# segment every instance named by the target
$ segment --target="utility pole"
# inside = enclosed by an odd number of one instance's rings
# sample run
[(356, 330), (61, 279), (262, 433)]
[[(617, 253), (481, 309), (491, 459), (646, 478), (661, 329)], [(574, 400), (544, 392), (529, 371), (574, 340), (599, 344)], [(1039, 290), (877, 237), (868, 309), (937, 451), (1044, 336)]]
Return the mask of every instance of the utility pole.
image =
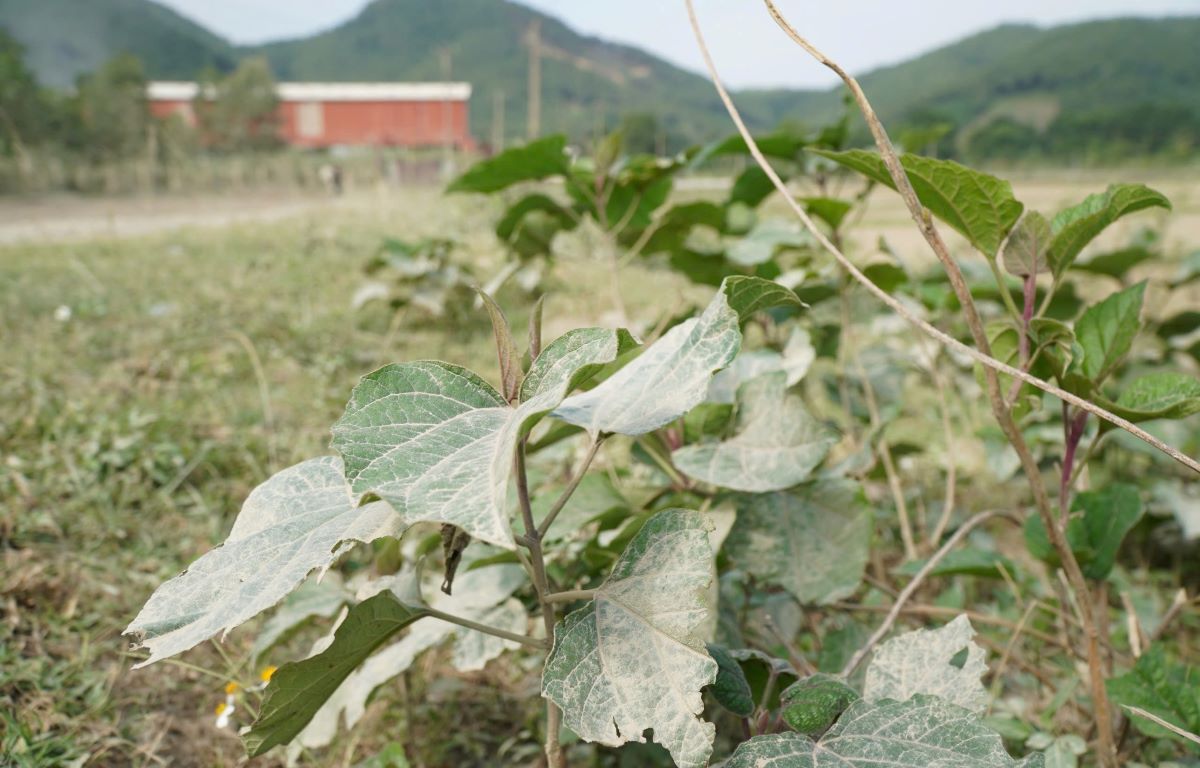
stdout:
[(498, 153), (504, 149), (505, 139), (505, 121), (506, 95), (503, 90), (497, 89), (493, 94), (492, 117), (492, 135), (491, 140), (493, 151)]
[(534, 19), (530, 24), (528, 31), (527, 42), (529, 49), (527, 137), (531, 140), (537, 139), (541, 134), (541, 24), (540, 19)]

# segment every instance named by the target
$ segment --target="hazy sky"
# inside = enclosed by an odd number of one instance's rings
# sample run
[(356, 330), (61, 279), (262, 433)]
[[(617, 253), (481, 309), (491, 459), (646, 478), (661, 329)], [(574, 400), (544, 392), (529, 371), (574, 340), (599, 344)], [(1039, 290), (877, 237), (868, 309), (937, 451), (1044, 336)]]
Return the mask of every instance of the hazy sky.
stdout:
[[(817, 46), (855, 72), (899, 61), (1005, 21), (1028, 21), (1046, 24), (1123, 15), (1159, 15), (1200, 13), (1200, 0), (981, 0), (919, 0), (911, 3), (892, 0), (777, 0), (782, 10)], [(831, 84), (831, 77), (787, 42), (756, 0), (696, 0), (702, 21), (725, 79), (735, 86), (811, 86)], [(582, 32), (640, 46), (685, 67), (698, 70), (701, 65), (686, 19), (683, 0), (524, 0), (526, 4), (554, 14)], [(159, 0), (239, 43), (308, 35), (354, 16), (369, 0)]]

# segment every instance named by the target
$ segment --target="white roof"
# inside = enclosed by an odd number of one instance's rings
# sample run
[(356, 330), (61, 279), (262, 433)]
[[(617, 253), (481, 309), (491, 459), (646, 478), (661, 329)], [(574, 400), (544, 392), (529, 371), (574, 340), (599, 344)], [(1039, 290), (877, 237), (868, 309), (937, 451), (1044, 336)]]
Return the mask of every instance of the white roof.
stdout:
[[(357, 82), (337, 83), (315, 82), (282, 82), (277, 85), (278, 97), (284, 101), (464, 101), (470, 99), (472, 88), (469, 83), (459, 82)], [(194, 99), (200, 90), (195, 82), (175, 81), (155, 81), (148, 84), (148, 95), (151, 100), (182, 101)]]

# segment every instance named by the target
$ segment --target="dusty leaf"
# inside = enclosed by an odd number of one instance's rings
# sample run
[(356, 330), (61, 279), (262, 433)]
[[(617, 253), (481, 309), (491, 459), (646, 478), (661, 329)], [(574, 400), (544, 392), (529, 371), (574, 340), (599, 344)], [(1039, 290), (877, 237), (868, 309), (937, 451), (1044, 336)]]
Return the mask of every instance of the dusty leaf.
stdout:
[(369, 542), (385, 536), (397, 535), (405, 529), (404, 520), (383, 502), (358, 507), (342, 473), (342, 462), (333, 456), (306, 461), (278, 473), (250, 493), (225, 543), (205, 554), (179, 576), (161, 585), (125, 631), (151, 652), (149, 657), (135, 667), (141, 667), (191, 648), (214, 635), (226, 632), (280, 602), (314, 570), (325, 570), (355, 542)]
[(1041, 753), (1016, 762), (1005, 750), (1000, 736), (989, 730), (973, 713), (934, 697), (919, 696), (907, 702), (888, 701), (877, 703), (861, 700), (851, 705), (827, 734), (817, 742), (804, 735), (789, 733), (756, 737), (740, 745), (726, 764), (725, 768), (899, 768), (1041, 768), (1045, 765)]
[(738, 412), (734, 435), (727, 440), (686, 446), (674, 452), (672, 458), (677, 468), (691, 478), (729, 489), (754, 493), (784, 490), (807, 480), (813, 470), (824, 460), (837, 438), (831, 431), (811, 416), (800, 397), (787, 392), (787, 375), (783, 370), (763, 375), (744, 384), (738, 389)]
[(655, 430), (682, 416), (704, 400), (714, 373), (730, 364), (739, 352), (741, 341), (740, 320), (753, 312), (775, 306), (799, 306), (800, 302), (792, 292), (774, 283), (756, 278), (736, 277), (727, 279), (700, 317), (688, 320), (672, 328), (637, 358), (592, 390), (568, 398), (552, 413), (555, 417), (584, 428), (592, 434), (613, 433), (636, 436)]
[(522, 402), (514, 408), (484, 380), (466, 369), (433, 360), (388, 366), (364, 377), (355, 389), (344, 414), (333, 428), (333, 444), (346, 460), (346, 474), (356, 492), (378, 494), (410, 522), (424, 521), (455, 525), (475, 538), (510, 550), (515, 547), (505, 504), (517, 441), (538, 417), (557, 407), (582, 374), (615, 360), (629, 336), (622, 332), (593, 329), (585, 333), (587, 344), (577, 344), (580, 335), (570, 335), (549, 345), (535, 363), (522, 390)]
[(543, 672), (543, 694), (562, 708), (566, 725), (583, 739), (611, 746), (644, 741), (643, 731), (653, 728), (655, 741), (666, 748), (681, 768), (705, 766), (713, 747), (714, 727), (700, 718), (703, 710), (701, 690), (716, 680), (718, 665), (708, 654), (697, 630), (707, 618), (706, 595), (711, 577), (712, 554), (704, 518), (696, 512), (669, 509), (652, 516), (630, 542), (590, 604), (568, 615), (555, 630), (554, 646)]
[[(990, 697), (980, 678), (987, 670), (984, 650), (972, 641), (975, 631), (965, 615), (961, 615), (940, 629), (920, 629), (892, 638), (877, 649), (866, 671), (863, 696), (867, 701), (876, 702), (885, 699), (904, 701), (918, 695), (936, 696), (970, 711), (980, 713), (985, 710)], [(955, 664), (956, 658), (965, 650), (966, 658), (960, 666)]]
[(847, 597), (858, 588), (868, 559), (873, 521), (860, 486), (851, 480), (824, 479), (788, 492), (736, 497), (737, 519), (725, 545), (725, 552), (737, 566), (759, 579), (780, 585), (803, 604), (826, 604)]

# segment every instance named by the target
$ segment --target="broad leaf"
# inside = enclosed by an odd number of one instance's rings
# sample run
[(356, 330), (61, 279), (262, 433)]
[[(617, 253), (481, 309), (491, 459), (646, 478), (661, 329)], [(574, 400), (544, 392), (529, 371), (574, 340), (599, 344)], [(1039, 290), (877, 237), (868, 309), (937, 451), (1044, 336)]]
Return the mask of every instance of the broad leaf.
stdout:
[[(460, 671), (477, 670), (515, 644), (428, 616), (411, 627), (401, 639), (377, 652), (346, 677), (315, 714), (296, 739), (295, 744), (311, 749), (328, 745), (336, 735), (340, 724), (347, 729), (354, 727), (365, 714), (369, 698), (374, 691), (409, 668), (422, 653), (454, 637), (452, 664)], [(454, 595), (446, 595), (430, 584), (431, 607), (454, 615), (521, 633), (526, 631), (527, 618), (523, 606), (510, 595), (526, 581), (521, 566), (505, 564), (469, 570), (459, 575)], [(375, 585), (380, 591), (388, 590), (413, 605), (422, 602), (414, 589), (413, 574), (403, 573)]]
[[(1200, 734), (1200, 669), (1169, 662), (1162, 644), (1155, 644), (1137, 660), (1133, 669), (1124, 675), (1108, 681), (1106, 687), (1110, 697), (1116, 704), (1138, 707), (1186, 731)], [(1148, 736), (1177, 738), (1174, 734), (1144, 718), (1133, 716), (1131, 720), (1137, 729)]]
[(487, 193), (495, 192), (521, 182), (539, 180), (558, 175), (566, 175), (570, 168), (566, 152), (566, 136), (554, 135), (506, 150), (498, 155), (475, 164), (447, 187), (447, 192), (464, 192)]
[[(863, 699), (872, 702), (888, 699), (904, 702), (917, 695), (936, 696), (972, 712), (981, 713), (987, 708), (990, 696), (980, 680), (987, 670), (984, 650), (972, 641), (975, 632), (966, 615), (961, 615), (937, 630), (921, 629), (892, 638), (877, 649), (866, 671)], [(965, 662), (955, 665), (956, 657), (966, 651)]]
[(687, 446), (674, 452), (671, 458), (678, 469), (691, 478), (722, 487), (745, 492), (766, 492), (786, 489), (805, 481), (816, 467), (824, 460), (837, 437), (809, 414), (800, 396), (787, 393), (787, 375), (782, 370), (763, 375), (739, 387), (736, 435), (722, 442)]
[(580, 378), (615, 360), (629, 337), (621, 332), (593, 329), (568, 334), (545, 348), (522, 387), (522, 403), (514, 408), (484, 380), (463, 368), (435, 361), (390, 365), (365, 377), (355, 389), (345, 413), (333, 428), (333, 444), (346, 460), (347, 476), (357, 493), (374, 493), (389, 503), (409, 522), (423, 521), (453, 524), (480, 540), (510, 549), (515, 547), (505, 504), (517, 441), (535, 420), (558, 405)]
[(1200, 380), (1184, 374), (1168, 372), (1161, 372), (1147, 375), (1137, 379), (1123, 389), (1112, 411), (1134, 423), (1158, 419), (1180, 419), (1200, 412)]
[(303, 623), (314, 618), (332, 618), (354, 595), (345, 587), (339, 573), (328, 573), (320, 580), (306, 581), (290, 595), (256, 635), (252, 653), (257, 658)]
[(736, 401), (737, 391), (741, 385), (764, 374), (776, 371), (785, 371), (787, 387), (791, 387), (803, 378), (817, 356), (809, 334), (805, 329), (796, 328), (781, 353), (768, 349), (747, 350), (740, 353), (727, 368), (717, 373), (710, 383), (707, 399), (711, 403), (732, 404)]
[(1004, 266), (1012, 274), (1023, 277), (1049, 271), (1047, 252), (1052, 235), (1049, 221), (1038, 211), (1028, 211), (1010, 234), (1002, 255)]
[(721, 706), (734, 714), (744, 718), (748, 717), (754, 712), (756, 705), (750, 685), (740, 664), (723, 646), (708, 643), (707, 650), (712, 659), (717, 662), (718, 668), (716, 679), (706, 690)]
[(636, 359), (590, 391), (567, 398), (553, 413), (555, 417), (588, 430), (590, 434), (613, 433), (636, 436), (653, 431), (677, 419), (704, 400), (713, 373), (727, 366), (737, 355), (741, 342), (740, 321), (755, 311), (776, 306), (799, 306), (800, 302), (792, 292), (774, 283), (756, 278), (739, 277), (726, 279), (712, 301), (700, 317), (676, 325)]
[[(934, 215), (956, 230), (985, 255), (994, 258), (1001, 244), (1021, 215), (1024, 206), (1014, 198), (1010, 184), (993, 176), (967, 168), (955, 162), (906, 154), (901, 157), (901, 162), (921, 203)], [(841, 152), (811, 150), (818, 154), (895, 189), (895, 185), (881, 157), (875, 153), (857, 149)]]
[(1107, 578), (1112, 569), (1124, 538), (1143, 516), (1143, 506), (1137, 487), (1118, 483), (1109, 485), (1100, 490), (1082, 492), (1077, 495), (1072, 506), (1074, 512), (1082, 511), (1082, 520), (1092, 554), (1091, 561), (1083, 565), (1083, 573), (1090, 578), (1101, 580)]
[[(941, 559), (929, 572), (928, 577), (967, 575), (982, 578), (1002, 579), (1013, 578), (1017, 572), (1017, 566), (1008, 558), (993, 550), (986, 550), (972, 547), (954, 550)], [(891, 570), (894, 574), (912, 577), (922, 570), (928, 559), (919, 559), (906, 562)]]
[(800, 733), (816, 737), (825, 732), (849, 706), (860, 699), (860, 695), (841, 678), (826, 674), (819, 673), (798, 681), (787, 688), (781, 693), (782, 717), (789, 726)]
[(701, 690), (716, 680), (718, 665), (709, 656), (696, 630), (706, 621), (707, 590), (712, 576), (712, 555), (704, 518), (693, 511), (669, 510), (653, 515), (632, 539), (589, 605), (568, 615), (555, 630), (554, 646), (543, 672), (543, 694), (562, 708), (566, 725), (585, 740), (612, 746), (644, 741), (643, 731), (653, 728), (655, 741), (666, 748), (680, 767), (691, 768), (706, 765), (713, 743), (715, 728), (699, 719), (703, 709)]
[(801, 734), (779, 734), (756, 737), (740, 745), (726, 764), (726, 768), (913, 768), (1043, 768), (1043, 759), (1040, 753), (1018, 762), (1008, 755), (998, 734), (991, 732), (973, 713), (933, 697), (919, 696), (910, 701), (871, 703), (864, 700), (851, 705), (827, 734), (817, 742)]
[(1142, 185), (1128, 184), (1111, 185), (1105, 193), (1091, 195), (1081, 203), (1059, 213), (1052, 221), (1053, 240), (1050, 245), (1048, 257), (1051, 268), (1056, 278), (1065, 273), (1085, 247), (1105, 229), (1123, 216), (1152, 207), (1171, 208), (1170, 202), (1160, 193)]
[(807, 213), (812, 216), (821, 220), (834, 231), (839, 230), (848, 213), (853, 209), (853, 204), (840, 199), (817, 197), (807, 197), (801, 199)]
[(374, 651), (403, 628), (428, 614), (424, 609), (404, 605), (390, 592), (383, 592), (353, 607), (338, 629), (331, 645), (322, 653), (299, 662), (285, 664), (272, 677), (257, 719), (244, 740), (250, 757), (258, 756), (274, 746), (288, 742), (300, 732), (346, 677)]
[(1074, 265), (1075, 270), (1105, 275), (1115, 278), (1121, 278), (1134, 267), (1142, 263), (1156, 258), (1156, 254), (1142, 246), (1133, 246), (1119, 250), (1098, 254), (1084, 261), (1077, 261)]
[(358, 506), (342, 473), (342, 462), (334, 456), (310, 460), (279, 472), (254, 490), (248, 497), (225, 543), (194, 562), (184, 573), (160, 586), (124, 633), (133, 635), (151, 655), (135, 667), (141, 667), (191, 648), (214, 635), (229, 631), (282, 600), (314, 570), (326, 569), (355, 542), (369, 542), (382, 537), (398, 535), (405, 527), (404, 520), (385, 503)]
[(851, 595), (859, 586), (868, 558), (873, 525), (872, 516), (860, 486), (848, 480), (823, 479), (788, 492), (736, 497), (737, 519), (723, 550), (737, 566), (759, 579), (780, 585), (803, 604), (827, 604)]
[(789, 222), (767, 221), (761, 223), (743, 237), (738, 237), (727, 250), (726, 257), (731, 263), (741, 267), (755, 267), (771, 261), (780, 250), (802, 248), (812, 244), (811, 237), (798, 226)]
[(1083, 375), (1096, 384), (1100, 383), (1119, 365), (1129, 351), (1141, 325), (1140, 319), (1146, 283), (1142, 282), (1114, 294), (1098, 304), (1088, 308), (1075, 324), (1075, 333), (1084, 355), (1081, 364)]

